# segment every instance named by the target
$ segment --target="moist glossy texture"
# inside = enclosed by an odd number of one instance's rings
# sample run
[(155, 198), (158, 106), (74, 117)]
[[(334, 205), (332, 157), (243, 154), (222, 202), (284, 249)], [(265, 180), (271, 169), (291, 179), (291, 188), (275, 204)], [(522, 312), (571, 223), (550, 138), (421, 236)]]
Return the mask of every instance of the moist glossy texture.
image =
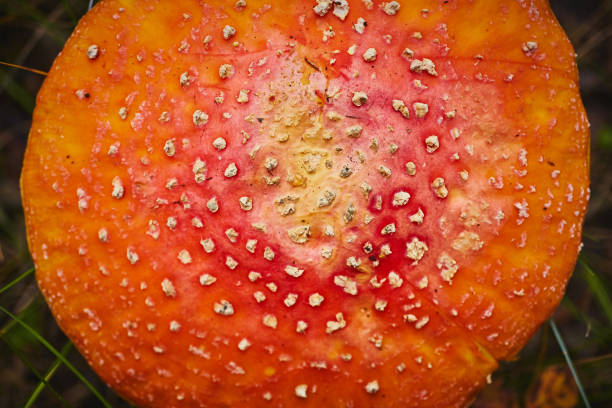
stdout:
[(289, 2), (155, 1), (103, 0), (82, 20), (55, 63), (39, 95), (21, 179), (30, 248), (36, 265), (38, 282), (58, 322), (101, 377), (126, 398), (141, 406), (247, 406), (413, 407), (466, 406), (501, 360), (512, 358), (560, 300), (577, 255), (588, 192), (588, 125), (578, 92), (573, 50), (545, 1), (533, 1)]

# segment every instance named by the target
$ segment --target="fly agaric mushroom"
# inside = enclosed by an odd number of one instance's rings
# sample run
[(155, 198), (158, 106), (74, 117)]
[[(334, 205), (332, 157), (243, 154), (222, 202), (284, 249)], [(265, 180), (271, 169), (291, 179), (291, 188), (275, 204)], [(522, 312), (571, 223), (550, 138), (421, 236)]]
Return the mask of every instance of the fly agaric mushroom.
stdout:
[(143, 407), (227, 406), (458, 407), (467, 405), (501, 360), (512, 359), (559, 302), (577, 256), (588, 191), (588, 124), (579, 96), (573, 50), (544, 0), (462, 1), (288, 1), (102, 0), (81, 22), (53, 66), (39, 94), (22, 175), (22, 187), (29, 242), (41, 289), (59, 324), (100, 376), (123, 397)]

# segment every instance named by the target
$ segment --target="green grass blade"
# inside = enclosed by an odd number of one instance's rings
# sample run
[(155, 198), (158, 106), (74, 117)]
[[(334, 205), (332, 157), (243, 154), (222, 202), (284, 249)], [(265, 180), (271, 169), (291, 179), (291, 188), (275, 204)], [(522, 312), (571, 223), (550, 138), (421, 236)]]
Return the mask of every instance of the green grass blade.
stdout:
[(76, 16), (68, 0), (62, 0), (63, 5), (67, 15), (68, 15), (74, 25), (76, 25), (78, 21)]
[(608, 327), (607, 325), (603, 325), (590, 317), (585, 312), (581, 310), (567, 296), (561, 301), (561, 306), (576, 319), (582, 322), (587, 330), (588, 333), (593, 335), (588, 337), (605, 347), (610, 344), (612, 344), (612, 327)]
[[(25, 402), (24, 408), (31, 408), (36, 401), (38, 397), (44, 389), (44, 388), (49, 386), (49, 381), (53, 376), (62, 363), (58, 357), (49, 369), (43, 378), (41, 378), (39, 383), (32, 393), (30, 397), (26, 403)], [(66, 357), (68, 353), (71, 349), (72, 344), (69, 340), (64, 346), (60, 352), (63, 357)]]
[(562, 337), (553, 319), (550, 317), (549, 322), (551, 327), (558, 344), (567, 363), (578, 389), (584, 404), (586, 408), (591, 408), (590, 404), (581, 382), (575, 369), (572, 361), (568, 351), (566, 347)]
[[(19, 319), (23, 320), (29, 316), (32, 316), (29, 314), (34, 312), (30, 309), (35, 306), (39, 299), (43, 295), (39, 294), (27, 300), (25, 304), (23, 305), (19, 314)], [(5, 336), (18, 324), (16, 320), (10, 318), (6, 324), (0, 328), (0, 338)]]
[(0, 294), (4, 293), (6, 291), (21, 281), (29, 276), (34, 272), (34, 268), (30, 268), (25, 272), (21, 275), (0, 289)]
[(6, 80), (6, 74), (0, 70), (0, 84), (4, 84), (4, 89), (11, 98), (23, 109), (28, 113), (31, 114), (34, 108), (35, 102), (34, 96), (31, 95), (22, 85), (11, 79)]
[[(67, 37), (70, 33), (57, 22), (57, 17), (50, 19), (48, 15), (37, 9), (35, 2), (21, 1), (16, 1), (11, 4), (12, 7), (9, 11), (11, 15), (22, 16), (31, 19), (39, 28), (43, 29), (46, 34), (60, 46), (65, 44)], [(58, 11), (61, 13), (63, 6), (59, 6)], [(59, 18), (61, 14), (57, 14)]]
[(37, 340), (59, 359), (66, 367), (71, 370), (87, 388), (95, 395), (105, 408), (113, 408), (93, 385), (56, 349), (35, 330), (16, 316), (0, 305), (0, 311), (9, 316), (25, 329)]
[[(5, 339), (2, 339), (11, 350), (22, 362), (40, 381), (44, 381), (44, 379), (37, 369), (32, 365), (24, 354), (14, 345), (9, 341)], [(50, 385), (48, 385), (48, 388), (54, 395), (62, 404), (62, 405), (66, 407), (70, 407), (69, 403)]]
[(584, 271), (583, 276), (599, 303), (604, 313), (612, 326), (612, 301), (608, 295), (605, 285), (599, 277), (589, 266), (586, 262), (579, 258), (579, 262)]

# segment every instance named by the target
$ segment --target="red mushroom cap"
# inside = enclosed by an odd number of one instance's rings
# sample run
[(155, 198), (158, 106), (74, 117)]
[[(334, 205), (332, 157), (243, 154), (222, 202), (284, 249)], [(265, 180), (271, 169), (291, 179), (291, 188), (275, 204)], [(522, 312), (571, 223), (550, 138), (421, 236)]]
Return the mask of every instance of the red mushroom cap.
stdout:
[(573, 50), (545, 0), (521, 1), (288, 1), (102, 0), (80, 23), (53, 66), (39, 94), (22, 174), (22, 189), (29, 243), (41, 289), (59, 324), (100, 376), (122, 396), (140, 406), (265, 407), (459, 407), (467, 405), (501, 360), (512, 358), (559, 302), (576, 259), (588, 193), (588, 122), (579, 96)]

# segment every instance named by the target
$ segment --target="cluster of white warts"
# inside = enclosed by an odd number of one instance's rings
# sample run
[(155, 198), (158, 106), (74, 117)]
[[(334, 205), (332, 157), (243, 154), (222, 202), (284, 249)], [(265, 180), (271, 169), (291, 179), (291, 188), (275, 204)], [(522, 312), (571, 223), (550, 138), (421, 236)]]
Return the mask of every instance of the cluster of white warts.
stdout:
[[(318, 0), (314, 10), (317, 15), (324, 16), (333, 8), (333, 14), (342, 20), (346, 18), (349, 8), (348, 2), (344, 0)], [(424, 72), (437, 77), (435, 64), (429, 59), (412, 59), (415, 53), (407, 47), (402, 54), (411, 59), (410, 70), (414, 72)], [(414, 237), (406, 246), (406, 256), (417, 263), (428, 250), (427, 245)], [(455, 261), (447, 254), (443, 253), (437, 263), (444, 279), (450, 282), (458, 267)], [(351, 278), (337, 275), (333, 281), (347, 293), (357, 295), (357, 286)], [(380, 287), (386, 281), (394, 288), (401, 287), (403, 280), (394, 272), (390, 272), (387, 278), (378, 281), (376, 277), (370, 282), (373, 287)], [(218, 315), (231, 316), (236, 312), (229, 301), (223, 299), (214, 303), (213, 309)], [(335, 319), (328, 321), (326, 332), (330, 334), (347, 326), (342, 313), (337, 313)], [(447, 198), (448, 191), (443, 178), (435, 178), (431, 187), (438, 198)], [(125, 196), (125, 189), (119, 176), (112, 179), (112, 197), (119, 200)], [(394, 99), (391, 103), (393, 109), (408, 120), (410, 111), (404, 100)], [(194, 110), (192, 119), (194, 126), (201, 127), (208, 123), (209, 115), (201, 110)], [(404, 321), (415, 324), (416, 330), (424, 327), (430, 319), (427, 315), (419, 319), (412, 314), (405, 314)], [(163, 279), (161, 289), (166, 296), (173, 298), (177, 296), (176, 288), (170, 279)], [(440, 147), (438, 135), (431, 135), (424, 140), (428, 154), (434, 152)], [(206, 172), (206, 165), (198, 159), (193, 168), (196, 182), (201, 183)], [(381, 4), (381, 8), (387, 15), (395, 15), (400, 9), (399, 2), (394, 1)], [(423, 118), (429, 111), (427, 104), (414, 101), (412, 108), (417, 118)], [(360, 107), (368, 102), (368, 96), (363, 91), (355, 91), (352, 98), (353, 105)], [(234, 68), (230, 63), (219, 66), (219, 78), (228, 79), (234, 75)], [(411, 197), (407, 192), (398, 192), (393, 199), (393, 206), (404, 206)], [(319, 307), (325, 299), (320, 293), (313, 293), (307, 298), (310, 307)], [(274, 315), (265, 314), (261, 322), (271, 329), (277, 328), (278, 320)], [(288, 275), (298, 279), (305, 271), (289, 264), (284, 270)], [(377, 50), (369, 47), (362, 55), (365, 62), (374, 62), (377, 57)], [(201, 286), (211, 286), (218, 278), (206, 273), (199, 277)], [(295, 387), (295, 395), (300, 398), (308, 398), (308, 384), (301, 384)], [(87, 57), (93, 61), (100, 56), (100, 48), (94, 44), (87, 49)], [(191, 254), (183, 248), (176, 257), (183, 264), (192, 263)], [(138, 263), (139, 257), (134, 248), (128, 247), (126, 254), (127, 260), (132, 264)], [(254, 207), (250, 197), (240, 197), (240, 209), (249, 211)], [(237, 175), (238, 169), (235, 163), (229, 163), (224, 172), (224, 176), (230, 178)], [(379, 391), (378, 381), (374, 380), (367, 383), (364, 388), (367, 393), (374, 394)], [(362, 132), (361, 126), (357, 125), (346, 129), (347, 137), (359, 137)], [(164, 152), (170, 157), (177, 153), (173, 141), (169, 139), (164, 146)], [(223, 29), (223, 39), (228, 40), (235, 36), (236, 28), (226, 25)], [(203, 249), (208, 253), (213, 252), (215, 246), (211, 238), (201, 240)], [(538, 46), (536, 42), (525, 42), (522, 50), (527, 54), (535, 52)], [(361, 35), (366, 29), (366, 22), (361, 16), (353, 27)], [(156, 221), (151, 220), (149, 234), (156, 240), (160, 233)], [(527, 205), (524, 201), (515, 205), (523, 218), (529, 217)], [(297, 294), (288, 294), (283, 303), (288, 307), (295, 305), (298, 298)], [(228, 143), (221, 137), (212, 142), (217, 151), (225, 149)], [(248, 103), (249, 90), (241, 90), (237, 98), (237, 103)], [(179, 78), (180, 86), (189, 86), (192, 80), (186, 71)], [(99, 240), (105, 244), (109, 239), (108, 232), (104, 227), (98, 231)], [(347, 267), (359, 268), (360, 261), (353, 256), (347, 259)], [(244, 338), (237, 344), (240, 350), (245, 352), (252, 344)], [(423, 212), (419, 209), (409, 220), (419, 223), (423, 221)], [(296, 327), (297, 333), (304, 333), (309, 325), (300, 319)], [(219, 209), (215, 197), (206, 205), (213, 214)], [(239, 265), (236, 261), (228, 255), (225, 266), (233, 270)], [(79, 210), (87, 209), (86, 197), (82, 192), (79, 196)], [(249, 239), (245, 248), (253, 254), (258, 241)], [(405, 168), (409, 175), (416, 174), (416, 165), (408, 161)], [(267, 158), (265, 167), (272, 170), (278, 164), (275, 158)], [(272, 262), (275, 253), (267, 246), (264, 252), (264, 258)], [(237, 232), (232, 229), (225, 232), (232, 244), (236, 242)], [(395, 224), (390, 224), (381, 231), (382, 235), (392, 234), (395, 230)], [(180, 322), (172, 320), (169, 329), (174, 333), (181, 329)], [(377, 300), (375, 306), (376, 310), (383, 311), (387, 301)], [(119, 117), (125, 121), (128, 113), (126, 106), (119, 109)], [(265, 294), (259, 291), (253, 295), (259, 303), (265, 301)], [(262, 277), (258, 272), (249, 272), (249, 279), (253, 282)], [(167, 182), (167, 188), (171, 189), (177, 186), (176, 179)], [(460, 133), (457, 129), (451, 129), (451, 136), (456, 140)], [(271, 282), (266, 285), (270, 291), (276, 292), (277, 286)], [(203, 227), (201, 221), (194, 219), (192, 225), (197, 228)], [(422, 290), (428, 284), (425, 276), (419, 285)], [(169, 219), (167, 225), (171, 229), (176, 226), (176, 222)], [(236, 7), (246, 7), (246, 2), (241, 0), (236, 3)], [(169, 120), (166, 111), (159, 120)], [(366, 243), (363, 248), (366, 253), (372, 250)], [(401, 364), (397, 368), (398, 372), (404, 371), (405, 365)], [(271, 393), (264, 393), (264, 399), (271, 399)], [(353, 45), (349, 50), (349, 55), (356, 53)], [(380, 173), (384, 175), (391, 170), (381, 169)], [(233, 367), (239, 373), (245, 373), (238, 367)], [(163, 352), (161, 348), (156, 348), (155, 352)]]

